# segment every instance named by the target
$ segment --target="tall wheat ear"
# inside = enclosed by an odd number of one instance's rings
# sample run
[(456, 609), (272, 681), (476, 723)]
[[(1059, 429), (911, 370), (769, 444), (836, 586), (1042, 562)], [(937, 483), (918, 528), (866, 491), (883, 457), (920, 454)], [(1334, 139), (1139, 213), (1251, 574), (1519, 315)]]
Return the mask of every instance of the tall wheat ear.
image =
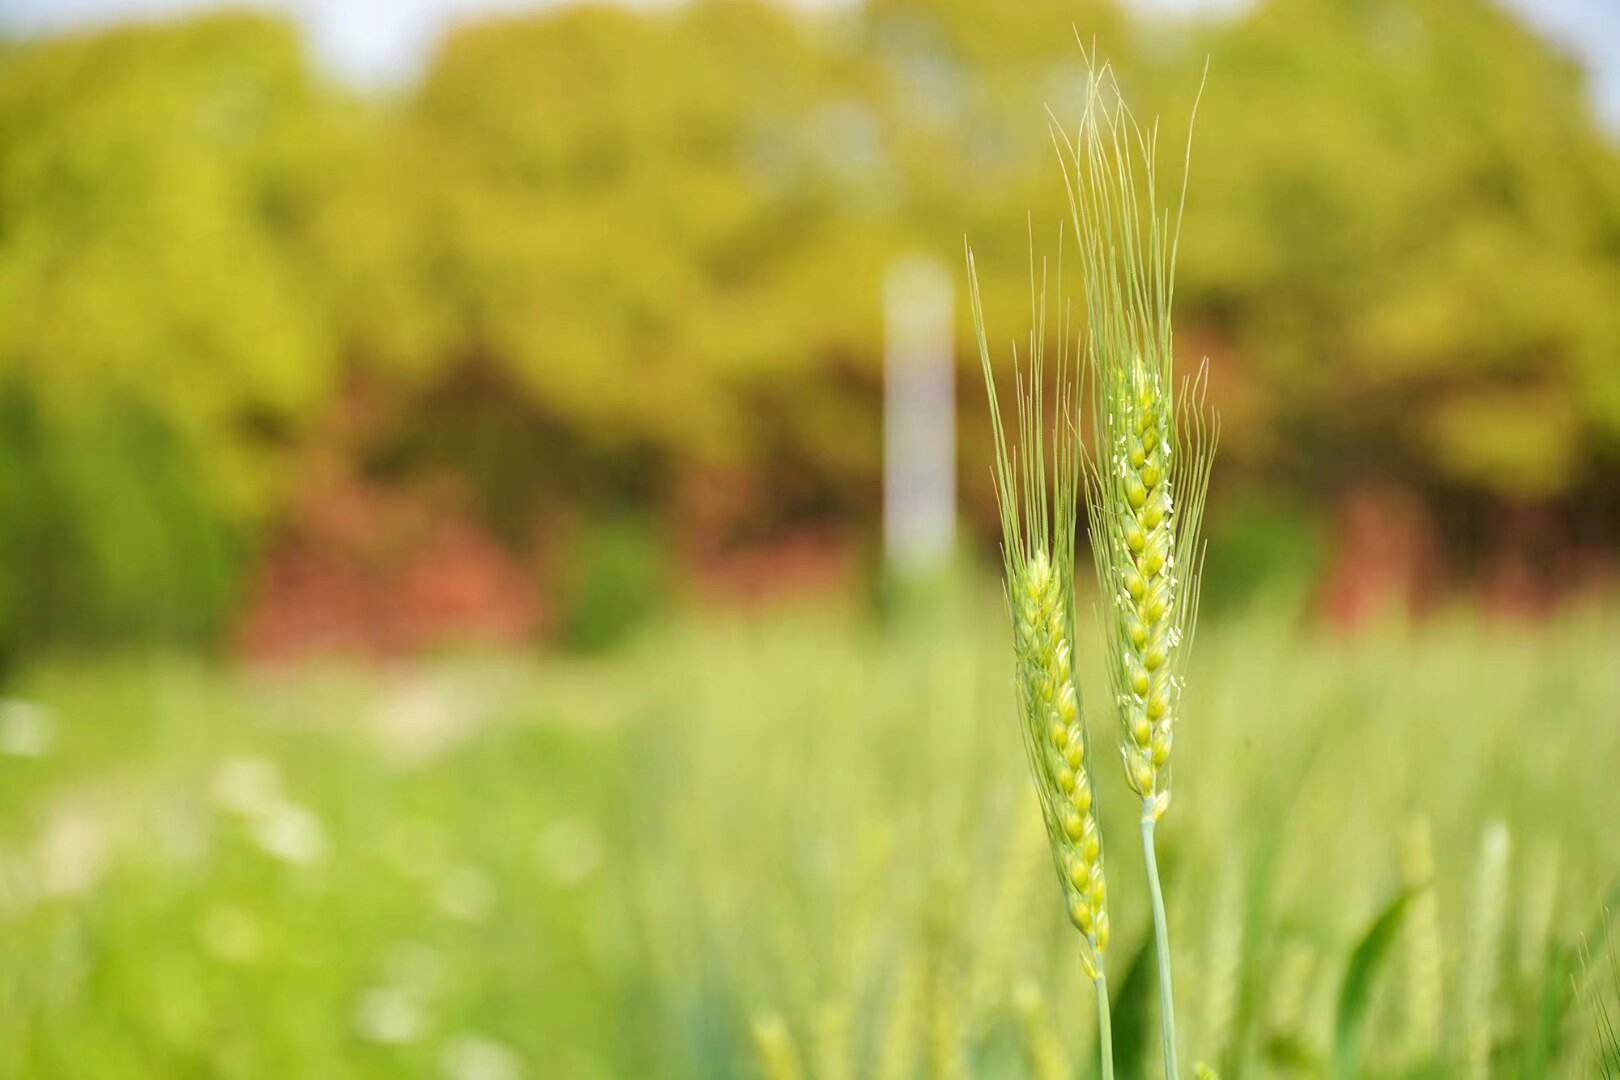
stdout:
[(1043, 262), (1038, 281), (1031, 242), (1031, 327), (1023, 366), (1015, 344), (1012, 359), (1017, 424), (1011, 440), (1003, 423), (973, 253), (967, 252), (972, 308), (995, 444), (994, 476), (1002, 535), (1006, 600), (1013, 628), (1015, 696), (1022, 742), (1068, 917), (1081, 936), (1082, 967), (1095, 986), (1102, 1074), (1112, 1078), (1111, 1031), (1104, 959), (1110, 935), (1102, 841), (1096, 815), (1088, 743), (1073, 649), (1076, 526), (1081, 484), (1078, 409), (1067, 315), (1060, 318), (1055, 402), (1049, 418), (1045, 392), (1046, 270)]
[(1109, 677), (1121, 725), (1120, 752), (1128, 785), (1141, 799), (1141, 836), (1153, 913), (1166, 1077), (1178, 1076), (1170, 946), (1154, 838), (1155, 825), (1170, 807), (1172, 747), (1197, 609), (1203, 547), (1198, 537), (1219, 425), (1204, 407), (1205, 368), (1176, 384), (1171, 312), (1188, 168), (1175, 214), (1160, 206), (1156, 170), (1158, 124), (1143, 129), (1127, 107), (1112, 69), (1098, 62), (1095, 47), (1087, 56), (1089, 77), (1084, 113), (1073, 137), (1054, 121), (1052, 138), (1061, 158), (1079, 257), (1086, 312), (1085, 353), (1094, 442), (1084, 470), (1089, 533), (1102, 604)]

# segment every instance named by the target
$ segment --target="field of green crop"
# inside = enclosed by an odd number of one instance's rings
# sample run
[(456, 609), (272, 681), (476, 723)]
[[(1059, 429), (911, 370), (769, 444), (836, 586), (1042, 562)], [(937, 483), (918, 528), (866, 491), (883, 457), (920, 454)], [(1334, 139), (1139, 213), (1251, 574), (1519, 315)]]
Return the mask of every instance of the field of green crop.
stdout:
[[(697, 1078), (797, 1074), (814, 1079), (1078, 1076), (1094, 1062), (1092, 1013), (1035, 814), (1013, 716), (1006, 620), (990, 591), (880, 621), (830, 606), (678, 620), (603, 658), (453, 656), (390, 671), (332, 665), (254, 673), (163, 657), (55, 665), (23, 672), (0, 709), (0, 1075), (42, 1078), (202, 1077)], [(1606, 893), (1620, 874), (1620, 612), (1593, 610), (1535, 626), (1496, 624), (1462, 613), (1346, 638), (1313, 629), (1276, 607), (1207, 616), (1197, 645), (1177, 751), (1175, 802), (1161, 827), (1184, 1048), (1227, 1076), (1302, 1075), (1584, 1075), (1597, 1035), (1573, 944), (1600, 931)], [(1111, 757), (1098, 756), (1116, 930), (1110, 959), (1120, 1073), (1151, 1069), (1157, 1038), (1133, 812)], [(1111, 742), (1095, 674), (1084, 685), (1097, 745)]]

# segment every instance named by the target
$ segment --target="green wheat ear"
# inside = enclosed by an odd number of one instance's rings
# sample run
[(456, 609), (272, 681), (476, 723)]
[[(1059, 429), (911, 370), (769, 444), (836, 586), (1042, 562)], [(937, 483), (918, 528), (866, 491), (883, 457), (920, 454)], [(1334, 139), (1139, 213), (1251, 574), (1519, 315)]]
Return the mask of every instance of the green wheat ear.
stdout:
[(1087, 319), (1085, 338), (1095, 443), (1084, 467), (1089, 533), (1102, 601), (1109, 676), (1122, 727), (1120, 750), (1128, 783), (1141, 799), (1141, 831), (1155, 931), (1167, 1080), (1178, 1076), (1168, 926), (1157, 868), (1154, 827), (1170, 805), (1171, 755), (1188, 651), (1196, 619), (1202, 551), (1199, 532), (1218, 428), (1204, 411), (1205, 371), (1176, 385), (1171, 312), (1187, 171), (1175, 217), (1160, 207), (1156, 174), (1157, 124), (1144, 131), (1125, 105), (1111, 67), (1098, 65), (1092, 49), (1083, 119), (1074, 138), (1053, 122), (1053, 139), (1061, 160), (1079, 254)]
[(1104, 956), (1110, 936), (1102, 846), (1095, 810), (1089, 756), (1073, 652), (1075, 547), (1080, 481), (1077, 402), (1074, 392), (1066, 324), (1059, 328), (1058, 389), (1053, 418), (1049, 422), (1044, 397), (1044, 343), (1046, 339), (1045, 269), (1038, 284), (1031, 258), (1032, 307), (1027, 369), (1021, 370), (1015, 346), (1013, 364), (1017, 406), (1016, 439), (1010, 441), (1002, 420), (972, 250), (967, 253), (972, 307), (995, 444), (994, 474), (1002, 533), (1006, 596), (1014, 631), (1016, 693), (1022, 740), (1049, 844), (1070, 919), (1082, 936), (1084, 968), (1096, 987), (1105, 1076), (1112, 1076)]
[(1036, 283), (1032, 264), (1032, 316), (1027, 369), (1021, 369), (1015, 347), (1013, 361), (1017, 405), (1016, 439), (1010, 441), (1002, 421), (972, 251), (967, 254), (973, 312), (996, 447), (994, 474), (1002, 532), (1006, 595), (1014, 631), (1017, 695), (1023, 744), (1069, 916), (1086, 943), (1086, 974), (1098, 978), (1109, 935), (1104, 869), (1073, 650), (1075, 547), (1080, 481), (1076, 406), (1067, 347), (1060, 353), (1054, 416), (1048, 425), (1044, 390), (1045, 280)]
[(1196, 619), (1202, 551), (1199, 533), (1218, 428), (1204, 408), (1205, 369), (1176, 385), (1171, 314), (1181, 209), (1172, 224), (1168, 209), (1159, 209), (1156, 176), (1157, 127), (1144, 132), (1125, 106), (1110, 68), (1093, 66), (1085, 113), (1076, 139), (1056, 127), (1075, 232), (1079, 238), (1088, 324), (1086, 336), (1095, 444), (1086, 461), (1085, 482), (1090, 538), (1101, 596), (1113, 607), (1106, 636), (1110, 678), (1123, 726), (1121, 748), (1127, 781), (1157, 819), (1169, 805), (1171, 753), (1185, 666)]

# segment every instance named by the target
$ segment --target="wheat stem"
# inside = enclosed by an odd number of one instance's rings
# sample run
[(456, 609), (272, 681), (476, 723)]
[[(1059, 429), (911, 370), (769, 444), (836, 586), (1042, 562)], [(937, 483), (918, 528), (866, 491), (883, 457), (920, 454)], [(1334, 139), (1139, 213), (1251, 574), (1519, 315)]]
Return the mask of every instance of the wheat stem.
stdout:
[(1164, 1064), (1166, 1080), (1177, 1080), (1178, 1075), (1171, 960), (1167, 919), (1155, 850), (1155, 819), (1153, 799), (1144, 799), (1141, 826), (1142, 842), (1150, 893), (1155, 936), (1155, 951), (1159, 983)]
[(1110, 1005), (1106, 976), (1100, 973), (1093, 981), (1096, 997), (1098, 1025), (1099, 1052), (1101, 1060), (1101, 1072), (1102, 1080), (1113, 1080), (1114, 1076)]

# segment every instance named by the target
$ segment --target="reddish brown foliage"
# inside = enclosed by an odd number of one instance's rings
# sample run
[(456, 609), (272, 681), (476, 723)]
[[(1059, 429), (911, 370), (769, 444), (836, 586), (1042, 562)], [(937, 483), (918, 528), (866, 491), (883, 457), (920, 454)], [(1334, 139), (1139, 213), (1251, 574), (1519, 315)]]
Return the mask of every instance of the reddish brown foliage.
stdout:
[(413, 652), (449, 643), (512, 644), (528, 639), (538, 627), (540, 612), (531, 572), (522, 562), (503, 549), (465, 512), (450, 489), (394, 492), (349, 479), (302, 498), (295, 517), (264, 557), (239, 638), (247, 654), (274, 659), (324, 651), (379, 656)]

